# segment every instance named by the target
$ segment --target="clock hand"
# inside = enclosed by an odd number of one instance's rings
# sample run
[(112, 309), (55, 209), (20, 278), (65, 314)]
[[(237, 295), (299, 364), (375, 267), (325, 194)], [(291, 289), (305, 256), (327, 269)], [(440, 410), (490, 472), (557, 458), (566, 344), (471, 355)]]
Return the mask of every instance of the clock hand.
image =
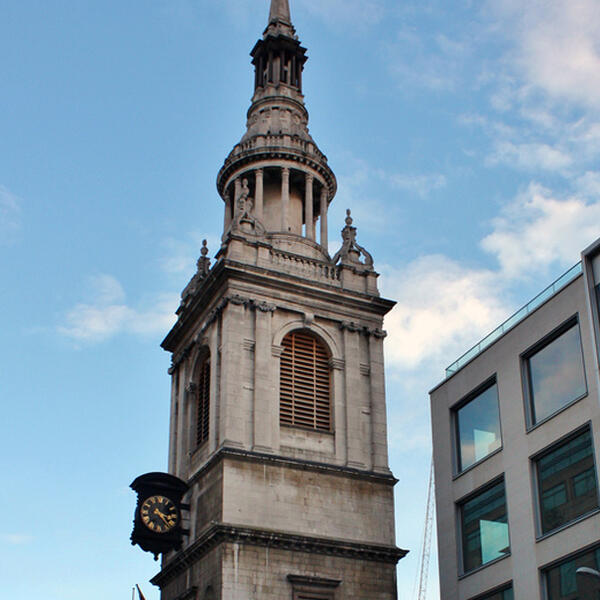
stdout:
[(155, 508), (153, 512), (159, 516), (167, 526), (171, 526), (166, 517), (162, 512), (157, 509), (159, 508)]

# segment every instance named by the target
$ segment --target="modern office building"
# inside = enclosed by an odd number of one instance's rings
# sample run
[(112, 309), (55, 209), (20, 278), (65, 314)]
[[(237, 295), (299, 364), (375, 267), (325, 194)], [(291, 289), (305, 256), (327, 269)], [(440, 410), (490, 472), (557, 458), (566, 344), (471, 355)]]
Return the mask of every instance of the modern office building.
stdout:
[(396, 600), (396, 563), (407, 553), (395, 546), (394, 493), (395, 479), (388, 466), (382, 320), (395, 303), (379, 296), (372, 256), (358, 244), (349, 210), (336, 255), (328, 255), (328, 208), (336, 193), (336, 177), (308, 130), (308, 114), (304, 102), (302, 74), (307, 57), (292, 24), (288, 0), (271, 0), (267, 27), (251, 53), (255, 76), (246, 132), (227, 157), (217, 177), (217, 189), (224, 208), (222, 243), (211, 266), (204, 244), (196, 273), (183, 291), (177, 321), (162, 344), (172, 355), (172, 379), (169, 472), (188, 483), (189, 531), (181, 550), (164, 556), (161, 571), (153, 578), (164, 600)]
[(582, 261), (447, 369), (445, 380), (432, 390), (431, 397), (441, 595), (442, 600), (587, 600), (600, 598), (600, 581), (575, 575), (578, 567), (600, 568), (600, 517), (598, 489), (598, 465), (600, 457), (599, 354), (600, 240), (582, 253)]

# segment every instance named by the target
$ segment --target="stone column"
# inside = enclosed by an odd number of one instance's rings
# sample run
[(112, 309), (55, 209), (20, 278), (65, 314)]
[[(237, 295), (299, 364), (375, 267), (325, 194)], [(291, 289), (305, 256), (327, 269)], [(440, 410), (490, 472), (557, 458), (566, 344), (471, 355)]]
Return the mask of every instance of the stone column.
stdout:
[(223, 229), (224, 233), (227, 231), (231, 223), (233, 217), (232, 210), (232, 206), (230, 194), (229, 192), (225, 192), (223, 197), (225, 206), (224, 209), (224, 227)]
[(256, 217), (262, 222), (263, 216), (263, 206), (264, 174), (263, 169), (257, 169), (255, 173), (255, 203), (254, 212)]
[(314, 177), (310, 174), (306, 174), (305, 206), (306, 237), (312, 240), (315, 240), (315, 230), (313, 214), (313, 181)]
[(235, 217), (238, 209), (237, 208), (237, 202), (240, 197), (241, 193), (241, 177), (237, 177), (235, 181), (234, 194), (232, 214), (235, 219)]
[(282, 197), (281, 206), (281, 230), (288, 233), (289, 227), (289, 215), (289, 187), (290, 169), (286, 167), (287, 168), (282, 168), (282, 176), (281, 199)]
[(324, 185), (321, 191), (320, 202), (320, 244), (327, 252), (328, 248), (327, 216), (328, 207), (327, 200), (327, 191)]

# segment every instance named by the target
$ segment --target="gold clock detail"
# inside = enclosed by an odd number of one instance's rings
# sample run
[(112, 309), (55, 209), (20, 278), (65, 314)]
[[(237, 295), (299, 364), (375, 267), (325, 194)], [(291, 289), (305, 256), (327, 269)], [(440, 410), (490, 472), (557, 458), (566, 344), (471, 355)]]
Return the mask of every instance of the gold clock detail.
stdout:
[(177, 526), (179, 519), (179, 512), (174, 502), (168, 498), (160, 495), (156, 495), (147, 498), (142, 504), (140, 509), (141, 519), (146, 527), (155, 533), (167, 533)]

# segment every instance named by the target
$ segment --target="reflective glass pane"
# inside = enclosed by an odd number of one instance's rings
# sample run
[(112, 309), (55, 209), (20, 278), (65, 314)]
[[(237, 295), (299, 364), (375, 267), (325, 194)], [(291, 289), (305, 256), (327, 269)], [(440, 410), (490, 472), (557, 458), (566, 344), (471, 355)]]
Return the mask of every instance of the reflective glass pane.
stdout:
[(458, 410), (456, 415), (457, 421), (458, 437), (459, 471), (462, 471), (500, 447), (501, 442), (497, 385), (496, 383), (479, 394)]
[(586, 393), (586, 388), (580, 338), (579, 328), (576, 324), (540, 350), (528, 358), (528, 368), (531, 400), (532, 420), (534, 424), (551, 415), (570, 402)]
[(536, 461), (541, 505), (540, 509), (543, 534), (550, 531), (598, 507), (597, 484), (594, 463), (591, 433), (587, 431), (560, 445)]
[(497, 591), (492, 594), (481, 597), (476, 600), (514, 600), (513, 589), (512, 587), (503, 590)]
[(576, 570), (583, 566), (596, 569), (600, 568), (600, 552), (596, 549), (568, 559), (544, 572), (547, 590), (548, 600), (590, 600), (600, 598), (598, 580), (593, 578), (575, 574)]
[(504, 482), (500, 482), (462, 504), (461, 509), (464, 567), (465, 572), (505, 555), (510, 551)]

